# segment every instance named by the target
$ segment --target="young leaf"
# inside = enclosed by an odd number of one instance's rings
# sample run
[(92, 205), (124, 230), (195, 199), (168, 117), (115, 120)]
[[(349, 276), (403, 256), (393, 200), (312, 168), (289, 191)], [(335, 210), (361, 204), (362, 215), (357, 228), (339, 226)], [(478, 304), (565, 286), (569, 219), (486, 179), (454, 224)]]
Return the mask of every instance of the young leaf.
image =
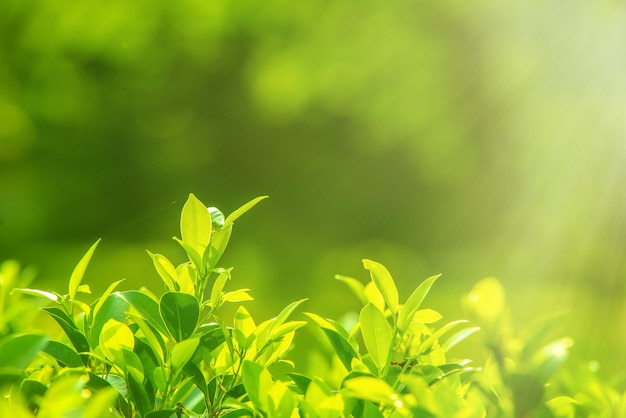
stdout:
[(89, 249), (76, 266), (70, 278), (69, 283), (69, 296), (70, 300), (74, 300), (77, 291), (80, 285), (84, 275), (86, 269), (95, 250), (101, 239), (98, 239)]
[(471, 335), (480, 330), (480, 327), (470, 327), (461, 330), (451, 336), (445, 343), (441, 345), (442, 349), (446, 352), (459, 343), (464, 340)]
[(344, 381), (342, 392), (345, 396), (366, 400), (377, 403), (381, 403), (385, 405), (393, 406), (397, 408), (402, 408), (403, 404), (398, 394), (394, 391), (392, 387), (384, 381), (370, 376), (361, 376), (350, 379)]
[(207, 264), (209, 269), (215, 268), (219, 260), (223, 254), (229, 242), (232, 231), (232, 225), (231, 223), (214, 234), (211, 240), (210, 244), (205, 250), (203, 257), (204, 262)]
[(232, 223), (241, 216), (248, 211), (258, 203), (263, 200), (270, 196), (261, 196), (254, 199), (243, 205), (232, 213), (225, 219), (224, 223), (224, 227), (225, 227)]
[(121, 279), (111, 284), (100, 297), (97, 302), (95, 306), (91, 311), (91, 314), (94, 319), (97, 316), (108, 297), (114, 290), (124, 279)]
[(191, 246), (190, 244), (175, 237), (172, 238), (184, 249), (187, 254), (189, 259), (193, 264), (199, 271), (204, 271), (204, 267), (200, 253)]
[(132, 351), (134, 347), (134, 336), (131, 330), (124, 324), (114, 319), (110, 319), (105, 323), (99, 336), (100, 348), (107, 358), (111, 360), (123, 360), (122, 350), (126, 349), (127, 350)]
[(383, 313), (378, 310), (374, 305), (370, 303), (363, 308), (360, 313), (360, 320), (362, 336), (366, 347), (368, 351), (379, 370), (382, 370), (387, 364), (392, 344), (392, 330)]
[[(124, 321), (129, 304), (116, 293), (110, 294), (100, 306), (97, 315), (93, 315), (91, 325), (88, 330), (89, 334), (89, 342), (92, 348), (96, 348), (99, 343), (99, 337), (105, 323), (111, 319), (121, 322)], [(98, 301), (97, 304), (101, 302)]]
[(424, 299), (430, 290), (433, 284), (441, 275), (435, 275), (428, 278), (422, 282), (410, 296), (400, 311), (398, 319), (398, 329), (405, 332), (413, 318), (413, 316), (419, 309)]
[(174, 373), (180, 372), (188, 361), (192, 358), (199, 344), (199, 338), (192, 338), (179, 342), (172, 348), (170, 357), (171, 361), (171, 366)]
[(160, 300), (159, 309), (161, 316), (170, 334), (175, 340), (179, 342), (188, 338), (192, 335), (198, 322), (200, 310), (198, 302), (195, 297), (188, 294), (177, 292), (168, 292), (163, 295)]
[(256, 325), (252, 317), (249, 313), (244, 306), (240, 306), (235, 314), (233, 335), (238, 344), (240, 348), (248, 349), (248, 344), (252, 341), (248, 341), (248, 337), (253, 334), (256, 328)]
[(268, 411), (268, 393), (272, 386), (272, 379), (270, 374), (262, 365), (248, 360), (244, 360), (242, 370), (242, 378), (244, 386), (249, 397), (253, 404), (262, 411)]
[(388, 270), (381, 264), (371, 260), (364, 259), (363, 264), (366, 269), (370, 271), (370, 275), (372, 280), (382, 295), (388, 307), (393, 314), (396, 314), (398, 307), (398, 292), (394, 281)]
[(154, 254), (149, 251), (147, 251), (153, 261), (154, 266), (165, 285), (169, 291), (174, 291), (178, 290), (176, 285), (178, 281), (177, 273), (175, 268), (171, 262), (164, 256), (160, 254)]
[(196, 270), (188, 263), (184, 263), (176, 269), (177, 277), (177, 281), (178, 287), (180, 292), (185, 293), (192, 295), (196, 295), (195, 294)]
[(182, 240), (192, 248), (199, 254), (203, 254), (205, 249), (208, 245), (211, 237), (212, 225), (213, 222), (208, 208), (191, 193), (182, 210), (181, 217), (181, 234)]
[(217, 278), (216, 278), (212, 287), (210, 299), (210, 304), (213, 308), (217, 308), (221, 303), (221, 298), (223, 293), (223, 289), (226, 283), (230, 278), (230, 271), (233, 269), (227, 269), (219, 274)]
[(335, 275), (335, 279), (340, 281), (346, 284), (350, 289), (358, 298), (360, 302), (364, 305), (368, 304), (368, 299), (365, 293), (365, 286), (359, 281), (351, 277), (344, 276), (340, 275)]
[(128, 290), (130, 291), (118, 292), (115, 293), (128, 302), (148, 323), (150, 325), (160, 332), (167, 335), (168, 332), (160, 313), (158, 302), (151, 298), (150, 296), (143, 292), (135, 290)]

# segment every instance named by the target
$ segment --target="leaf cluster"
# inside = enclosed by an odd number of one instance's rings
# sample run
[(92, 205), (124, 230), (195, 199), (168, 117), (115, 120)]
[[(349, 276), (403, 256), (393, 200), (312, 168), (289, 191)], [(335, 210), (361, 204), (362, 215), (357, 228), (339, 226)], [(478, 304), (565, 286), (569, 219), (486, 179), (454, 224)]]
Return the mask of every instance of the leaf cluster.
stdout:
[[(371, 279), (365, 284), (353, 277), (337, 276), (363, 304), (356, 321), (349, 325), (308, 311), (300, 321), (291, 318), (305, 300), (294, 301), (268, 320), (256, 321), (242, 303), (252, 299), (248, 289), (227, 290), (233, 269), (218, 266), (238, 218), (266, 197), (252, 200), (228, 216), (204, 204), (191, 193), (181, 212), (180, 238), (174, 236), (187, 258), (177, 266), (163, 255), (148, 252), (164, 288), (159, 296), (145, 289), (118, 290), (122, 281), (115, 281), (89, 305), (81, 299), (91, 291), (82, 279), (99, 242), (94, 242), (70, 275), (67, 293), (61, 294), (27, 287), (30, 276), (12, 261), (0, 265), (0, 389), (3, 395), (0, 413), (21, 417), (137, 417), (156, 418), (179, 417), (359, 417), (534, 417), (619, 416), (626, 411), (626, 397), (610, 385), (586, 377), (590, 384), (581, 384), (582, 378), (558, 373), (573, 342), (568, 337), (545, 342), (553, 321), (545, 321), (523, 337), (514, 336), (506, 319), (504, 292), (497, 279), (485, 279), (477, 284), (464, 301), (474, 325), (462, 319), (439, 325), (443, 315), (421, 305), (440, 276), (427, 277), (406, 299), (401, 300), (393, 277), (383, 264), (366, 259), (362, 262)], [(320, 352), (329, 347), (331, 373), (303, 372), (287, 358), (297, 329), (310, 326), (321, 334)], [(484, 345), (491, 355), (484, 366), (467, 359), (455, 359), (449, 350), (476, 334), (470, 341)], [(26, 319), (34, 303), (60, 327), (58, 339), (35, 331)], [(233, 318), (223, 317), (221, 308), (226, 304), (238, 304)], [(281, 375), (274, 370), (280, 362), (293, 370)]]

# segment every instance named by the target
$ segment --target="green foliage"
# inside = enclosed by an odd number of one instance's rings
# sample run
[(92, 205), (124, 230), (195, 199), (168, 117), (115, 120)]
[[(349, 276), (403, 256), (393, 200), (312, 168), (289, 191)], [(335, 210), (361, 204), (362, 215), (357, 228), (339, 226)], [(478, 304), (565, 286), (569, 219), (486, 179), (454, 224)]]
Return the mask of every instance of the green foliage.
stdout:
[[(264, 198), (255, 199), (226, 217), (216, 208), (208, 208), (191, 194), (181, 214), (181, 239), (176, 238), (188, 259), (177, 266), (163, 255), (149, 253), (165, 291), (158, 297), (145, 289), (117, 291), (120, 281), (113, 283), (90, 305), (80, 299), (90, 289), (80, 283), (99, 240), (91, 246), (70, 277), (68, 293), (64, 295), (22, 287), (18, 266), (10, 262), (2, 264), (0, 282), (2, 292), (0, 350), (0, 385), (3, 396), (0, 412), (22, 417), (82, 416), (87, 417), (286, 417), (536, 417), (621, 416), (626, 410), (625, 396), (586, 369), (573, 374), (559, 371), (573, 342), (568, 338), (545, 340), (555, 321), (552, 317), (521, 336), (515, 336), (507, 319), (504, 289), (492, 277), (479, 282), (464, 300), (469, 314), (478, 326), (459, 320), (438, 325), (443, 315), (421, 305), (439, 276), (427, 277), (402, 304), (393, 275), (379, 262), (362, 260), (371, 280), (367, 285), (354, 278), (339, 276), (363, 305), (355, 323), (347, 324), (306, 312), (307, 321), (290, 319), (306, 300), (294, 301), (270, 319), (258, 323), (243, 305), (238, 305), (231, 322), (221, 312), (224, 304), (251, 300), (247, 289), (226, 291), (232, 271), (217, 265), (229, 239), (234, 221)], [(331, 372), (324, 376), (323, 369), (299, 370), (287, 357), (297, 330), (308, 325), (328, 341)], [(40, 309), (59, 325), (61, 336), (53, 339), (16, 320), (17, 313), (26, 312), (35, 300), (48, 304)], [(478, 332), (490, 354), (484, 365), (453, 357), (450, 350)], [(279, 363), (296, 370), (280, 374)], [(323, 339), (318, 351), (323, 352)]]

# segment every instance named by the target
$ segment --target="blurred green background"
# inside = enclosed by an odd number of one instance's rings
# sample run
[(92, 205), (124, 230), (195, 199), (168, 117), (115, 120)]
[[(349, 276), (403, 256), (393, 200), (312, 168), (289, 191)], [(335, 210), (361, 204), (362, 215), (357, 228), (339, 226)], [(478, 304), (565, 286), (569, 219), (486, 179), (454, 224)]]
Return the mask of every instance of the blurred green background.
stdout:
[(75, 263), (98, 237), (104, 238), (84, 279), (97, 292), (116, 279), (127, 278), (126, 287), (145, 285), (161, 290), (145, 248), (182, 263), (182, 251), (168, 238), (178, 233), (178, 215), (189, 192), (228, 213), (257, 195), (271, 196), (238, 222), (224, 265), (235, 265), (233, 287), (250, 287), (257, 300), (249, 306), (255, 316), (268, 317), (296, 298), (309, 297), (306, 309), (335, 317), (359, 305), (332, 275), (339, 273), (367, 280), (360, 259), (369, 257), (388, 266), (405, 295), (430, 274), (444, 273), (428, 300), (450, 320), (464, 316), (459, 299), (480, 278), (493, 274), (504, 282), (517, 325), (556, 311), (569, 311), (562, 333), (575, 337), (574, 358), (599, 360), (608, 367), (625, 366), (622, 351), (626, 343), (626, 186), (626, 48), (626, 4), (617, 1), (511, 2), (342, 1), (113, 1), (3, 0), (0, 4), (0, 259), (14, 258), (39, 270), (35, 286), (62, 291)]

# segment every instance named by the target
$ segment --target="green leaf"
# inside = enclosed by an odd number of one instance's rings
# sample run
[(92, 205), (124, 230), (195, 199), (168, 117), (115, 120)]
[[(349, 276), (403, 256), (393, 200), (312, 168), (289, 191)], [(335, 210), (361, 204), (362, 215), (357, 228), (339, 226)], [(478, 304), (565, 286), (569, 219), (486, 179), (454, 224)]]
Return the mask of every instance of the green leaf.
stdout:
[(34, 334), (20, 334), (13, 335), (4, 339), (0, 342), (0, 368), (13, 368), (22, 369), (26, 367), (37, 354), (47, 345), (48, 340), (47, 336)]
[(62, 310), (56, 307), (40, 308), (49, 314), (61, 327), (78, 352), (79, 353), (87, 353), (91, 350), (89, 344), (84, 334), (80, 332), (69, 316)]
[(289, 321), (273, 329), (269, 336), (273, 340), (277, 341), (284, 336), (308, 324), (306, 321)]
[(412, 321), (420, 323), (428, 324), (436, 322), (440, 320), (443, 316), (438, 312), (428, 308), (429, 309), (421, 309), (413, 314)]
[(250, 301), (254, 299), (247, 293), (251, 290), (249, 289), (238, 289), (238, 290), (227, 292), (222, 295), (222, 302), (237, 302)]
[(244, 386), (252, 403), (258, 408), (263, 411), (268, 411), (268, 392), (271, 388), (273, 383), (270, 373), (260, 364), (248, 360), (244, 360), (242, 370), (242, 378)]
[(258, 203), (263, 200), (270, 196), (261, 196), (254, 199), (243, 205), (232, 213), (225, 219), (224, 223), (224, 227), (225, 227), (232, 223), (241, 216), (248, 211)]
[(417, 353), (422, 354), (426, 353), (432, 349), (435, 343), (438, 343), (438, 339), (444, 334), (457, 325), (468, 322), (465, 320), (456, 320), (458, 321), (453, 321), (445, 325), (436, 331), (424, 341), (423, 341), (418, 350)]
[[(99, 335), (99, 340), (100, 348), (107, 358), (113, 361), (123, 361), (122, 349), (132, 351), (135, 343), (134, 336), (128, 326), (114, 319), (109, 319), (103, 326)], [(119, 365), (125, 367), (125, 363)]]
[(130, 291), (118, 292), (115, 293), (128, 302), (148, 323), (150, 325), (160, 332), (167, 335), (168, 332), (161, 316), (158, 302), (144, 292), (135, 290), (128, 290)]
[(335, 279), (340, 281), (346, 284), (350, 289), (358, 298), (360, 302), (364, 305), (368, 304), (368, 299), (365, 293), (365, 286), (359, 281), (351, 277), (344, 276), (340, 275), (335, 275)]
[(200, 308), (196, 298), (188, 294), (177, 292), (169, 292), (162, 295), (159, 305), (159, 310), (164, 323), (170, 334), (175, 340), (179, 342), (188, 338), (192, 335), (196, 327), (199, 318)]
[(285, 373), (286, 376), (290, 378), (300, 391), (302, 394), (306, 393), (309, 386), (312, 380), (311, 378), (305, 375), (297, 373)]
[(178, 342), (172, 349), (170, 354), (171, 366), (174, 373), (176, 373), (182, 370), (187, 362), (192, 358), (200, 342), (199, 338), (193, 338)]
[(187, 376), (189, 376), (198, 389), (208, 398), (209, 395), (206, 381), (203, 373), (193, 361), (188, 361), (183, 368), (183, 370)]
[(62, 366), (69, 367), (83, 367), (83, 362), (81, 358), (75, 350), (68, 346), (60, 342), (54, 341), (52, 340), (47, 342), (46, 346), (42, 350), (56, 359)]
[(69, 294), (70, 300), (74, 300), (77, 291), (80, 285), (84, 275), (86, 269), (95, 250), (101, 239), (98, 239), (89, 249), (76, 266), (70, 278), (69, 283)]
[(104, 303), (107, 299), (108, 297), (114, 290), (124, 279), (112, 283), (100, 297), (95, 305), (95, 306), (91, 311), (91, 315), (93, 318), (97, 317)]
[(128, 382), (128, 389), (130, 392), (134, 404), (141, 416), (145, 416), (151, 411), (152, 407), (151, 403), (145, 388), (142, 382), (138, 382), (132, 375), (129, 375), (127, 380)]
[(360, 313), (360, 320), (362, 336), (366, 347), (374, 362), (380, 371), (387, 366), (388, 360), (392, 343), (392, 331), (390, 326), (383, 313), (378, 310), (374, 305), (370, 303), (363, 308)]
[(398, 292), (394, 281), (388, 270), (381, 264), (371, 260), (364, 259), (363, 264), (366, 269), (370, 271), (370, 275), (372, 280), (382, 295), (388, 307), (393, 314), (396, 314), (398, 307)]
[(253, 318), (245, 308), (244, 306), (240, 306), (237, 310), (235, 314), (233, 335), (237, 343), (240, 348), (247, 349), (252, 341), (248, 339), (254, 332), (256, 328), (256, 325)]
[(179, 292), (186, 293), (191, 295), (195, 295), (196, 271), (189, 263), (185, 263), (176, 268), (177, 277), (177, 281)]
[(211, 237), (212, 226), (213, 222), (208, 208), (191, 193), (182, 210), (181, 217), (181, 234), (182, 240), (192, 248), (199, 254), (203, 254), (205, 249), (209, 244)]
[(218, 262), (222, 256), (229, 242), (232, 232), (232, 224), (230, 224), (214, 234), (211, 240), (210, 244), (205, 251), (203, 257), (204, 262), (207, 264), (209, 269), (215, 268)]
[(214, 324), (204, 324), (199, 327), (199, 331), (201, 334), (200, 341), (200, 345), (204, 348), (209, 351), (213, 351), (223, 343), (225, 342), (225, 337), (221, 326), (217, 324), (213, 323)]
[(398, 328), (402, 331), (406, 331), (406, 330), (411, 322), (414, 315), (419, 309), (424, 299), (429, 292), (434, 282), (442, 275), (435, 275), (428, 278), (421, 283), (410, 296), (400, 311), (398, 319)]
[(343, 386), (342, 393), (346, 396), (365, 400), (386, 405), (393, 406), (397, 408), (402, 408), (403, 404), (398, 394), (394, 391), (392, 387), (384, 381), (377, 378), (366, 376), (362, 376), (349, 379), (344, 381)]
[(210, 303), (212, 307), (216, 308), (221, 302), (221, 298), (223, 293), (223, 289), (226, 283), (230, 278), (230, 273), (232, 269), (227, 269), (219, 274), (217, 278), (216, 278), (212, 287), (210, 299)]
[(59, 304), (62, 299), (61, 296), (55, 293), (48, 292), (36, 289), (18, 288), (14, 288), (10, 293), (11, 295), (15, 293), (19, 293), (31, 295), (48, 299)]
[(442, 349), (446, 352), (459, 343), (464, 340), (471, 335), (480, 330), (480, 327), (470, 327), (461, 330), (451, 336), (445, 343), (441, 345)]
[(352, 359), (357, 357), (357, 355), (351, 344), (339, 333), (335, 330), (321, 327), (322, 330), (328, 339), (335, 352), (342, 363), (348, 371), (351, 370), (351, 365)]
[[(106, 322), (113, 319), (119, 322), (124, 321), (128, 307), (128, 303), (124, 299), (120, 297), (118, 293), (110, 294), (100, 306), (97, 313), (92, 319), (91, 327), (89, 329), (89, 340), (91, 347), (95, 349), (98, 345), (100, 340), (100, 334)], [(100, 303), (99, 300), (96, 305)]]
[(178, 281), (177, 273), (175, 268), (171, 262), (164, 256), (160, 254), (154, 254), (149, 251), (147, 251), (153, 261), (154, 267), (164, 283), (166, 287), (169, 291), (174, 291), (178, 290), (176, 285)]
[(184, 249), (187, 254), (189, 259), (199, 271), (204, 271), (204, 267), (200, 253), (196, 250), (189, 244), (175, 237), (172, 238)]

